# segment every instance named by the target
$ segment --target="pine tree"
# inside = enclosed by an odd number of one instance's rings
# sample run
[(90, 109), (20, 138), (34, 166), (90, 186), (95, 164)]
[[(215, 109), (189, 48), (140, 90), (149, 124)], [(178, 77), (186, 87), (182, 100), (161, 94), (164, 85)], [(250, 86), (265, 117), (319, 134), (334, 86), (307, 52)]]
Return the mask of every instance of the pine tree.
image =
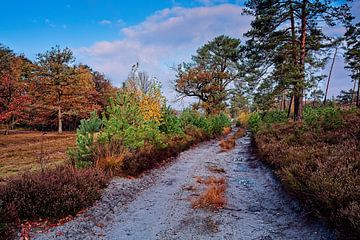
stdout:
[(239, 39), (231, 38), (227, 36), (219, 36), (198, 49), (197, 54), (192, 57), (193, 62), (180, 64), (176, 70), (175, 90), (179, 93), (179, 98), (188, 97), (195, 97), (199, 100), (200, 106), (203, 109), (209, 114), (216, 113), (225, 109), (226, 107), (226, 101), (230, 95), (229, 85), (239, 78), (239, 62), (241, 58), (242, 48)]
[(270, 102), (280, 94), (288, 94), (293, 99), (294, 109), (294, 120), (301, 121), (302, 116), (303, 98), (305, 90), (315, 85), (324, 76), (319, 76), (315, 74), (316, 70), (324, 66), (327, 60), (326, 51), (336, 43), (335, 39), (325, 35), (321, 28), (325, 26), (334, 26), (338, 23), (348, 23), (352, 18), (350, 14), (348, 5), (334, 6), (331, 1), (309, 0), (251, 0), (246, 3), (246, 8), (245, 13), (255, 17), (251, 24), (251, 28), (245, 35), (249, 39), (247, 42), (247, 78), (251, 89), (256, 91), (266, 102)]
[[(349, 25), (347, 31), (345, 35), (346, 43), (345, 61), (347, 64), (346, 68), (348, 68), (351, 72), (350, 76), (354, 82), (354, 87), (353, 91), (356, 92), (356, 96), (355, 101), (357, 106), (360, 107), (360, 101), (359, 97), (360, 87), (360, 22), (358, 23), (353, 25)], [(357, 83), (357, 90), (355, 90), (356, 86)]]

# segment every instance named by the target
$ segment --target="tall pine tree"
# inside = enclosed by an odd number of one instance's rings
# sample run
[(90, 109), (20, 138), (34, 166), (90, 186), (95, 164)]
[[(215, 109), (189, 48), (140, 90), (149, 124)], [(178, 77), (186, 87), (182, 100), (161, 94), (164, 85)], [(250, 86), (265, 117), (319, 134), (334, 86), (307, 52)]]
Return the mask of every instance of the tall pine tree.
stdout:
[[(345, 35), (346, 40), (346, 44), (345, 61), (347, 64), (346, 68), (348, 68), (351, 72), (350, 76), (354, 82), (354, 86), (353, 93), (357, 92), (356, 93), (356, 98), (355, 95), (352, 99), (352, 102), (355, 102), (358, 107), (360, 107), (360, 101), (359, 97), (360, 87), (360, 22), (358, 23), (353, 25), (349, 25), (348, 29)], [(357, 84), (357, 90), (356, 88), (355, 90), (356, 86)]]
[(294, 120), (301, 121), (302, 116), (303, 98), (305, 90), (311, 87), (324, 77), (315, 74), (318, 69), (325, 65), (327, 58), (327, 50), (335, 44), (335, 39), (325, 35), (322, 28), (326, 26), (334, 27), (339, 23), (348, 23), (352, 18), (347, 4), (335, 6), (331, 1), (325, 0), (251, 0), (246, 3), (246, 8), (245, 13), (255, 17), (251, 24), (251, 28), (244, 36), (248, 37), (247, 46), (247, 72), (246, 76), (248, 80), (250, 88), (269, 103), (280, 94), (286, 94), (291, 98), (294, 105)]

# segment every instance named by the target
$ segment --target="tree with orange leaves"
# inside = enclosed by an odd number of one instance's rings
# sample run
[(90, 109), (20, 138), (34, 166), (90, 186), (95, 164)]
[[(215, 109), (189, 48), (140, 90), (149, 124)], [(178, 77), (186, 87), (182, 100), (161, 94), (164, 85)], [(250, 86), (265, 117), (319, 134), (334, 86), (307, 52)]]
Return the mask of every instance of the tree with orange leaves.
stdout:
[(180, 64), (176, 70), (175, 90), (179, 93), (179, 98), (188, 97), (196, 97), (200, 102), (200, 107), (204, 109), (207, 114), (217, 113), (225, 109), (230, 90), (229, 85), (234, 81), (239, 79), (239, 65), (242, 49), (239, 39), (232, 38), (225, 36), (219, 36), (198, 49), (196, 55), (192, 57), (193, 62)]

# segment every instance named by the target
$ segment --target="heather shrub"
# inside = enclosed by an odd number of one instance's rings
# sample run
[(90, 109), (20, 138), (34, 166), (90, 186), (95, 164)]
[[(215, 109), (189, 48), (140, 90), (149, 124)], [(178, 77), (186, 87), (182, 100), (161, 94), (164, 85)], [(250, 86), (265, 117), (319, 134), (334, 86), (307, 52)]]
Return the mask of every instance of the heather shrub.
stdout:
[(360, 166), (359, 160), (360, 152), (360, 138), (356, 135), (360, 133), (360, 112), (343, 111), (331, 106), (318, 109), (305, 109), (304, 118), (305, 127), (292, 123), (273, 124), (271, 128), (264, 128), (256, 134), (255, 141), (263, 160), (270, 164), (275, 169), (288, 191), (298, 197), (313, 213), (323, 215), (334, 225), (340, 228), (350, 238), (360, 234), (360, 176), (359, 172)]
[[(0, 201), (0, 233), (1, 239), (7, 240), (8, 239), (13, 239), (17, 229), (19, 225), (19, 222), (17, 214), (17, 210), (14, 204), (9, 204), (5, 205), (5, 203), (1, 200)], [(3, 197), (4, 190), (0, 189), (0, 199), (4, 198)]]
[(41, 218), (46, 218), (55, 219), (71, 215), (75, 215), (78, 211), (90, 206), (101, 196), (102, 190), (108, 183), (108, 178), (101, 171), (91, 168), (83, 170), (77, 170), (71, 167), (63, 166), (43, 172), (27, 173), (7, 181), (5, 186), (1, 189), (1, 199), (5, 207), (13, 205), (16, 209), (18, 218), (24, 220), (24, 219), (35, 220)]
[(341, 127), (343, 124), (342, 114), (340, 109), (335, 107), (327, 107), (321, 110), (321, 117), (322, 127), (326, 130), (336, 129)]

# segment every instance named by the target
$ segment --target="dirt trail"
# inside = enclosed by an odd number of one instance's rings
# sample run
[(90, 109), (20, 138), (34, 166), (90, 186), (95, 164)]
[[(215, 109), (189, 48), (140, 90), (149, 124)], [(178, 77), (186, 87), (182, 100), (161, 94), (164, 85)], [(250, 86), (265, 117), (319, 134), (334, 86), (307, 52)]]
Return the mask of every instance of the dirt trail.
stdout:
[[(299, 206), (297, 202), (290, 198), (282, 189), (280, 184), (273, 175), (256, 157), (252, 150), (250, 137), (246, 136), (238, 140), (235, 149), (227, 152), (219, 152), (218, 140), (201, 144), (197, 147), (184, 152), (171, 164), (156, 170), (137, 180), (117, 179), (113, 180), (98, 204), (74, 220), (60, 227), (53, 228), (49, 233), (35, 234), (34, 239), (264, 239), (335, 239), (333, 233), (317, 220), (311, 220)], [(189, 191), (188, 187), (196, 185), (196, 176), (204, 177), (209, 176), (224, 176), (229, 184), (226, 193), (228, 202), (225, 208), (216, 212), (199, 209), (192, 209), (191, 200), (197, 192)], [(215, 173), (209, 170), (214, 166), (225, 169), (225, 173)]]

